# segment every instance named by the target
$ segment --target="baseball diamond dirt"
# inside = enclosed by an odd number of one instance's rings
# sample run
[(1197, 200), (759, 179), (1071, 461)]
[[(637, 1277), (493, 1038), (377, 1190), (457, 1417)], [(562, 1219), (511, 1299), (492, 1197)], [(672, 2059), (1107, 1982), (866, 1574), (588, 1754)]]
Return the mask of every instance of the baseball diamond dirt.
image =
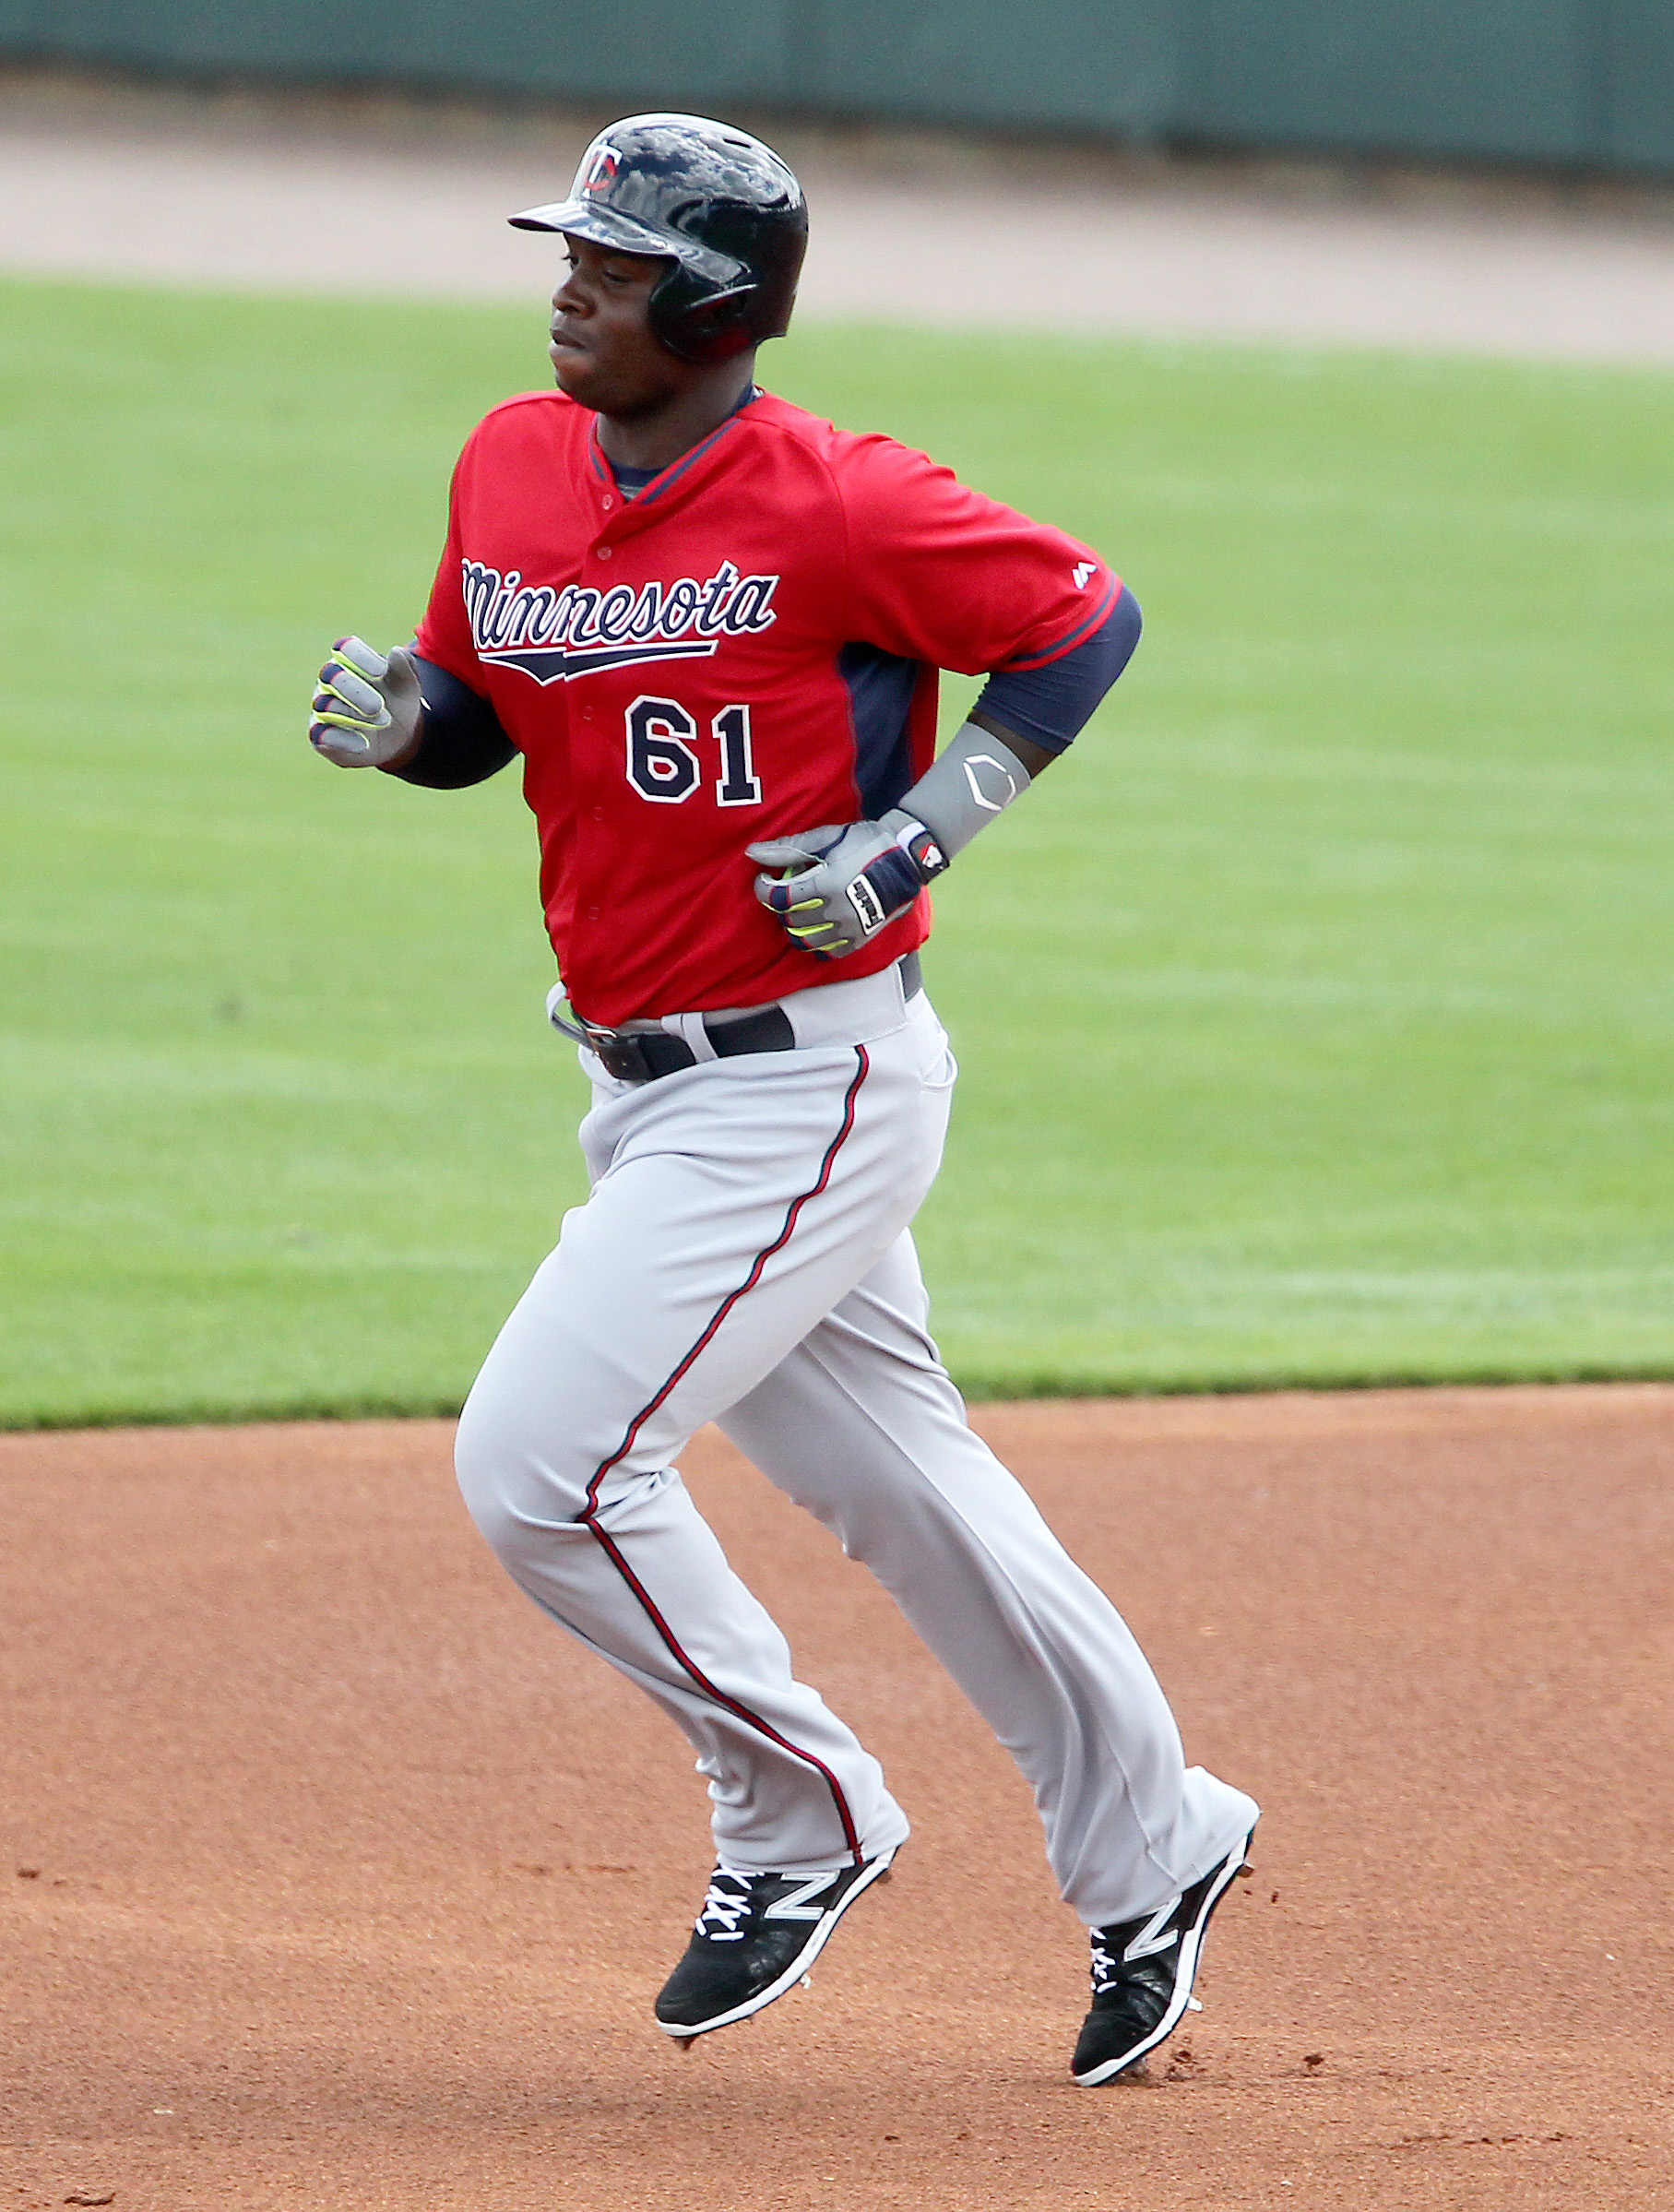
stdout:
[(1032, 1809), (1007, 1760), (866, 1575), (707, 1432), (685, 1469), (736, 1563), (790, 1628), (799, 1663), (881, 1752), (917, 1828), (894, 1882), (852, 1914), (803, 1991), (683, 2056), (649, 2015), (708, 1868), (706, 1797), (681, 1741), (647, 1701), (539, 1617), (474, 1538), (454, 1489), (445, 1424), (29, 1434), (0, 1438), (6, 1523), (0, 1886), (6, 1947), (4, 2203), (178, 2208), (562, 2206), (565, 2212), (861, 2206), (1506, 2207), (1646, 2212), (1674, 2205), (1674, 2026), (1666, 1858), (1674, 1799), (1666, 1699), (1674, 1660), (1674, 1385), (987, 1407), (979, 1422), (1134, 1623), (1181, 1715), (1190, 1753), (1238, 1776), (1264, 1803), (1253, 1867), (1217, 1918), (1193, 2015), (1136, 2086), (1076, 2091), (1064, 2067), (1082, 2003), (1083, 1941), (1050, 1890)]

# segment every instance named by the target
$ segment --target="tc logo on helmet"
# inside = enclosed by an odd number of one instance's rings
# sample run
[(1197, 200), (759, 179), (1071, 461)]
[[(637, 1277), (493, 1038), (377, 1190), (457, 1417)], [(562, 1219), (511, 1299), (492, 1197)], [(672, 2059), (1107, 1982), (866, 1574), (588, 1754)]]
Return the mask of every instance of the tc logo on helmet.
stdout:
[(586, 196), (595, 196), (605, 192), (617, 172), (620, 158), (619, 149), (607, 143), (602, 143), (597, 147), (581, 184), (581, 193)]

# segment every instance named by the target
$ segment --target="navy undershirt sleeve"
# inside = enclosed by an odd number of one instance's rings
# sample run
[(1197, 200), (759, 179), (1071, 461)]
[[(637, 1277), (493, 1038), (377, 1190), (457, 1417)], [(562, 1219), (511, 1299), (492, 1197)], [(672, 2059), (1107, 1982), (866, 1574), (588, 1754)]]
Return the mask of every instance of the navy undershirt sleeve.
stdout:
[(460, 789), (485, 779), (508, 765), (517, 750), (502, 727), (490, 702), (445, 668), (414, 654), (423, 703), (419, 749), (403, 764), (385, 771), (415, 785), (435, 789)]
[(1040, 667), (991, 675), (972, 711), (981, 710), (1003, 727), (1055, 754), (1066, 749), (1124, 669), (1139, 639), (1142, 619), (1136, 601), (1124, 584), (1109, 616), (1099, 628), (1066, 653)]

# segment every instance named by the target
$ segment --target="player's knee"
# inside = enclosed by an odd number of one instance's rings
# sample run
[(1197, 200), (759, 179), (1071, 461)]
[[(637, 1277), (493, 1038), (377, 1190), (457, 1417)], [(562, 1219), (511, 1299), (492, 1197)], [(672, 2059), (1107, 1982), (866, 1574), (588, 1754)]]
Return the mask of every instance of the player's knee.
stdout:
[(473, 1421), (469, 1403), (457, 1427), (455, 1446), (455, 1469), (461, 1495), (481, 1533), (498, 1553), (511, 1536), (509, 1503), (501, 1477), (499, 1456), (490, 1449), (480, 1421)]
[(518, 1433), (515, 1423), (474, 1400), (469, 1400), (458, 1423), (455, 1449), (456, 1472), (463, 1500), (481, 1534), (507, 1567), (516, 1572), (519, 1562), (555, 1527), (571, 1522), (585, 1507), (585, 1483), (570, 1477), (549, 1448)]

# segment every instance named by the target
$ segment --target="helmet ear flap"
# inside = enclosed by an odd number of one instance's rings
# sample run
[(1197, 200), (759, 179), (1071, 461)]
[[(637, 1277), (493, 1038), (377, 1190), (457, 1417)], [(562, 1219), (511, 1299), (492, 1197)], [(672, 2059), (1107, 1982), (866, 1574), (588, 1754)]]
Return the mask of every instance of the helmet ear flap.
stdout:
[(682, 339), (706, 360), (721, 360), (746, 350), (756, 341), (749, 326), (753, 305), (759, 288), (754, 282), (746, 282), (706, 299), (689, 311), (683, 328)]
[(679, 266), (655, 288), (648, 305), (652, 327), (662, 343), (682, 358), (703, 365), (723, 361), (749, 349), (757, 340), (751, 327), (754, 306), (761, 287), (751, 279), (717, 292), (700, 289)]

